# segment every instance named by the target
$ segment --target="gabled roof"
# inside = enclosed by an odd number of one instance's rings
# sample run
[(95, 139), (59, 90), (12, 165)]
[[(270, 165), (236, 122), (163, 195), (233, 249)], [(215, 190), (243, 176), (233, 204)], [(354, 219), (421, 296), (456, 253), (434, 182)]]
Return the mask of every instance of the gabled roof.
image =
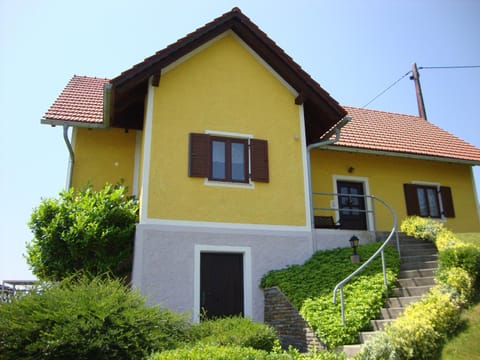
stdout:
[[(406, 157), (417, 157), (429, 159), (468, 163), (474, 165), (480, 165), (480, 149), (451, 134), (428, 121), (416, 116), (344, 106), (352, 120), (342, 128), (340, 141), (329, 148), (338, 150), (381, 153)], [(78, 126), (103, 126), (103, 93), (105, 84), (109, 84), (109, 80), (82, 76), (74, 76), (45, 115), (42, 122), (54, 125), (68, 123)]]
[(109, 84), (109, 79), (97, 78), (74, 75), (53, 104), (45, 114), (42, 123), (55, 125), (73, 123), (77, 126), (79, 125), (90, 126), (102, 126), (104, 117), (104, 89), (105, 85)]
[(141, 128), (143, 121), (144, 102), (149, 78), (153, 76), (155, 83), (159, 83), (162, 69), (211, 40), (229, 30), (233, 32), (251, 48), (288, 83), (301, 95), (295, 101), (304, 104), (309, 138), (309, 142), (319, 137), (336, 124), (346, 115), (346, 111), (286, 53), (237, 8), (233, 9), (141, 62), (112, 80), (112, 95), (111, 122), (112, 126)]
[(473, 145), (451, 134), (428, 121), (416, 116), (350, 107), (345, 107), (352, 119), (347, 125), (342, 128), (340, 141), (335, 144), (331, 148), (340, 150), (383, 153), (408, 157), (422, 157), (448, 161), (465, 162), (474, 165), (480, 165), (480, 149)]

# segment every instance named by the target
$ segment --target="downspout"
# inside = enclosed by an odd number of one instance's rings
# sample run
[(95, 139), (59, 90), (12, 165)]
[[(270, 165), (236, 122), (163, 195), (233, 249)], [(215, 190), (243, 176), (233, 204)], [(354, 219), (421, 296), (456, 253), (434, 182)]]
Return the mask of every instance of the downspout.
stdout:
[(70, 189), (72, 185), (72, 181), (73, 169), (75, 160), (75, 156), (73, 148), (70, 140), (68, 137), (68, 132), (69, 126), (67, 125), (63, 125), (63, 135), (69, 154), (69, 162), (67, 174), (66, 190)]
[[(351, 120), (351, 116), (345, 116), (338, 124), (334, 130), (336, 136), (332, 139), (328, 138), (327, 140), (320, 140), (319, 142), (313, 143), (307, 146), (307, 169), (310, 180), (309, 183), (310, 205), (311, 225), (314, 229), (314, 217), (313, 194), (313, 184), (312, 186), (313, 181), (311, 167), (311, 150), (314, 149), (319, 148), (333, 144), (340, 140), (340, 130)], [(314, 248), (314, 253), (316, 250), (316, 242), (313, 238)]]

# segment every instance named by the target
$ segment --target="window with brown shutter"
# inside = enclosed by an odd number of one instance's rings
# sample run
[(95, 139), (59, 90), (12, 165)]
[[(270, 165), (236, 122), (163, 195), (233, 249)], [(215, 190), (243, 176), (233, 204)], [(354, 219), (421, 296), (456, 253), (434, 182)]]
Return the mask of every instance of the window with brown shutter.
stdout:
[[(265, 182), (269, 182), (268, 157), (268, 144), (266, 140), (216, 136), (205, 134), (199, 134), (191, 133), (189, 140), (189, 176), (194, 177), (203, 177), (215, 181), (220, 181), (238, 183), (249, 183), (250, 177), (252, 181)], [(250, 157), (248, 156), (249, 152), (250, 147)], [(251, 174), (248, 173), (250, 168)]]
[(404, 191), (406, 203), (407, 215), (415, 215), (423, 217), (440, 218), (443, 216), (448, 217), (454, 217), (453, 200), (452, 201), (451, 189), (448, 187), (440, 187), (440, 192), (437, 186), (422, 185), (416, 184), (404, 184)]
[(189, 136), (189, 158), (188, 175), (191, 177), (209, 177), (210, 161), (210, 136), (205, 134), (201, 134), (191, 133)]
[(250, 143), (251, 149), (251, 162), (252, 180), (260, 182), (269, 182), (269, 175), (268, 152), (268, 144), (266, 140), (252, 139)]
[(453, 202), (452, 192), (450, 187), (442, 186), (440, 188), (440, 194), (443, 207), (443, 212), (445, 217), (455, 218), (455, 213), (454, 209)]

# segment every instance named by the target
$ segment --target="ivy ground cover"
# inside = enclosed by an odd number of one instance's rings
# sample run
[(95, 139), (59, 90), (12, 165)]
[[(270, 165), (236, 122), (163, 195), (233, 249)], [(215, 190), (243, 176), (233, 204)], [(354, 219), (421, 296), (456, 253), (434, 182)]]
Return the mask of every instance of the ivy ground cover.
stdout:
[[(293, 265), (281, 270), (270, 271), (262, 280), (262, 288), (278, 286), (312, 327), (321, 341), (331, 348), (341, 345), (358, 342), (358, 332), (369, 328), (371, 319), (375, 318), (383, 305), (384, 300), (387, 294), (384, 287), (381, 260), (380, 256), (362, 272), (344, 287), (345, 301), (345, 312), (346, 324), (342, 325), (340, 301), (335, 304), (331, 303), (335, 285), (361, 266), (351, 262), (350, 257), (352, 252), (351, 248), (339, 248), (331, 250), (318, 252), (302, 265)], [(396, 250), (388, 245), (385, 251), (388, 282), (392, 288), (398, 278), (399, 260)], [(381, 243), (372, 243), (359, 246), (358, 251), (362, 261), (366, 261), (381, 245)]]

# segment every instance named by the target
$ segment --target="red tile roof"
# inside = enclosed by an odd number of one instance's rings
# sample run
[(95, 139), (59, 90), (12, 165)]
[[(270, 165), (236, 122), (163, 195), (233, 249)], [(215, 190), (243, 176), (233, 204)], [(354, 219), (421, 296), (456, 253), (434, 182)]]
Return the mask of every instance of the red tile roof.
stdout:
[(51, 107), (45, 114), (41, 122), (51, 124), (58, 124), (64, 122), (84, 123), (101, 125), (103, 122), (103, 114), (104, 110), (103, 103), (103, 97), (104, 85), (109, 83), (108, 79), (79, 76), (74, 75)]
[(334, 147), (354, 148), (366, 151), (392, 152), (400, 154), (441, 158), (459, 160), (480, 164), (480, 149), (440, 128), (432, 123), (416, 116), (350, 107), (344, 106), (352, 120), (342, 129), (340, 141), (336, 143)]
[[(340, 149), (394, 153), (406, 156), (420, 156), (449, 159), (453, 161), (464, 161), (474, 164), (480, 164), (480, 149), (438, 127), (430, 122), (416, 116), (350, 107), (344, 106), (352, 120), (341, 130), (341, 140), (332, 147)], [(103, 88), (110, 80), (82, 76), (74, 76), (45, 115), (43, 122), (60, 125), (65, 122), (72, 122), (82, 126), (90, 126), (101, 125), (103, 121)]]

